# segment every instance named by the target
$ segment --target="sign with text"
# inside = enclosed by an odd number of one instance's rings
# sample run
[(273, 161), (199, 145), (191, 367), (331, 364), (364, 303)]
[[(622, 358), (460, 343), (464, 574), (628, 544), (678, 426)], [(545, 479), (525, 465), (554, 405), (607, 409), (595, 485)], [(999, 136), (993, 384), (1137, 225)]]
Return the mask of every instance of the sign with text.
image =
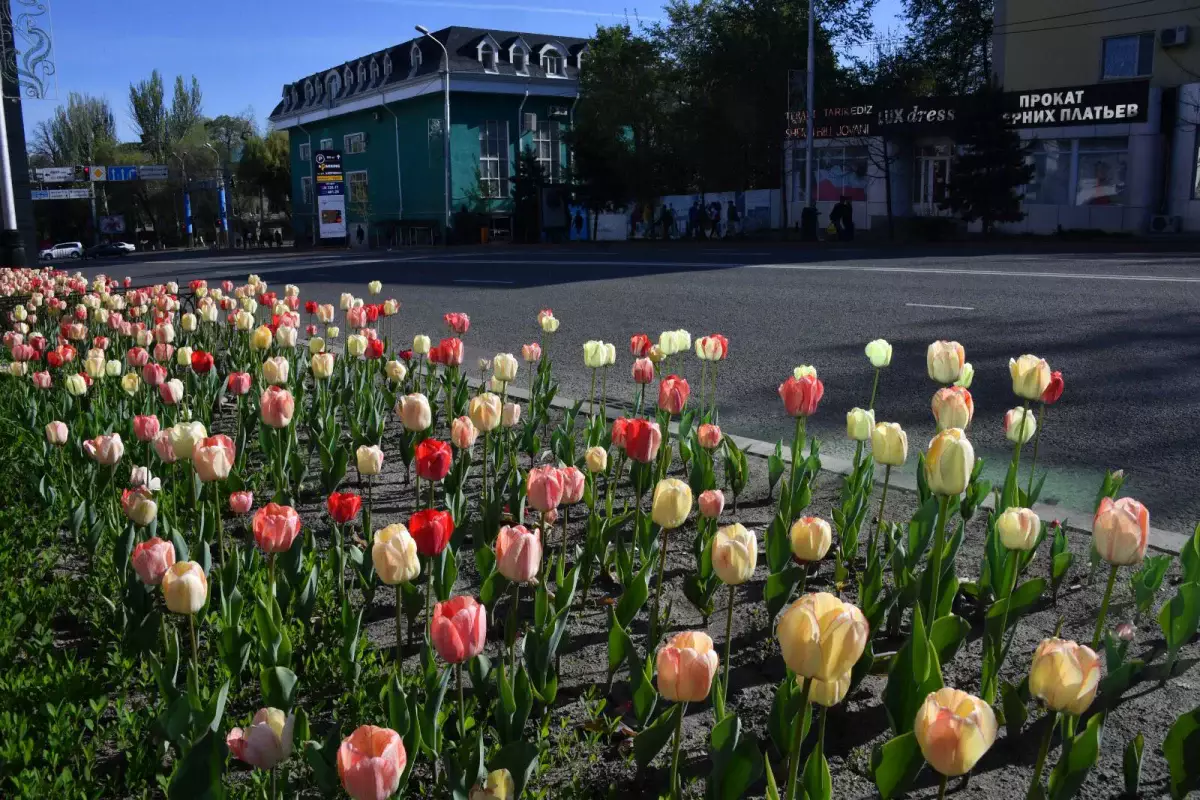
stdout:
[(164, 165), (144, 165), (139, 168), (139, 176), (142, 181), (164, 181), (168, 179), (168, 167)]
[(74, 167), (44, 167), (36, 169), (36, 180), (47, 183), (57, 183), (72, 182), (76, 180)]
[(74, 188), (68, 189), (31, 190), (31, 199), (36, 201), (43, 200), (86, 199), (91, 198), (91, 190), (88, 188)]
[(1050, 127), (1083, 124), (1143, 123), (1148, 120), (1149, 81), (1117, 82), (1050, 90), (1004, 93), (1006, 116), (1017, 128)]
[(344, 238), (347, 234), (344, 178), (341, 161), (341, 152), (333, 150), (321, 150), (314, 153), (315, 176), (317, 187), (317, 204), (319, 231), (320, 238), (325, 239)]

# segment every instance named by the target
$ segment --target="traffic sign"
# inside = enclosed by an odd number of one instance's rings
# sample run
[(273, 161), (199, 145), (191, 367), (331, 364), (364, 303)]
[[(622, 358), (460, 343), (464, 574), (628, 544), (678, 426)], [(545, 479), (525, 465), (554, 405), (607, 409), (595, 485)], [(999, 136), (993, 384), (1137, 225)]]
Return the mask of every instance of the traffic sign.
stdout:
[(90, 188), (72, 188), (70, 189), (31, 190), (31, 199), (35, 201), (48, 200), (75, 199), (88, 199), (92, 196)]
[(38, 181), (49, 183), (56, 183), (71, 182), (75, 180), (75, 172), (73, 167), (42, 167), (35, 170)]
[(168, 179), (168, 167), (164, 165), (144, 165), (139, 168), (139, 176), (142, 181), (164, 181)]
[(107, 181), (130, 181), (138, 179), (138, 167), (134, 166), (109, 166), (107, 169)]
[(92, 165), (89, 167), (90, 171), (90, 180), (94, 182), (99, 181), (106, 181), (107, 178), (106, 167), (98, 165)]

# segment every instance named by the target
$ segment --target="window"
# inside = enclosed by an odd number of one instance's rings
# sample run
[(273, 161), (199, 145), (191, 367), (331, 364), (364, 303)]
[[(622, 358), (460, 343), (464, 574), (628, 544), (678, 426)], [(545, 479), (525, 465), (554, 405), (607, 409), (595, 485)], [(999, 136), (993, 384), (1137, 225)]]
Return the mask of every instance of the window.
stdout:
[(547, 182), (552, 183), (561, 182), (561, 146), (560, 123), (553, 121), (539, 121), (534, 136), (534, 147), (537, 159)]
[(329, 74), (326, 80), (326, 86), (331, 97), (336, 96), (341, 90), (342, 85), (340, 76), (335, 72)]
[(360, 62), (358, 66), (358, 80), (360, 85), (367, 83), (367, 70), (366, 65)]
[(410, 60), (412, 68), (417, 68), (421, 66), (423, 62), (423, 54), (418, 44), (414, 43), (410, 51)]
[(562, 77), (564, 74), (563, 68), (564, 60), (560, 52), (552, 46), (549, 46), (543, 50), (541, 57), (541, 65), (547, 76), (555, 76)]
[(1031, 150), (1026, 160), (1034, 166), (1034, 176), (1025, 188), (1024, 202), (1031, 204), (1049, 204), (1058, 205), (1067, 204), (1070, 193), (1070, 180), (1073, 146), (1072, 140), (1044, 139), (1037, 139), (1030, 143)]
[(380, 77), (380, 67), (378, 61), (373, 58), (370, 65), (370, 75), (372, 82), (378, 81)]
[(307, 102), (311, 102), (314, 97), (314, 87), (311, 81), (305, 81), (304, 88), (305, 98)]
[(366, 170), (360, 171), (347, 172), (346, 175), (348, 190), (348, 198), (350, 203), (364, 203), (368, 202), (368, 174)]
[(331, 150), (333, 147), (333, 138), (322, 138), (319, 142), (319, 149), (324, 150)]
[(311, 144), (306, 142), (299, 145), (299, 157), (301, 161), (307, 163), (311, 161)]
[[(814, 148), (814, 183), (817, 201), (837, 202), (843, 195), (852, 201), (867, 201), (867, 195), (869, 155), (867, 146), (847, 146)], [(802, 166), (798, 172), (802, 181), (804, 171)]]
[(344, 149), (346, 154), (358, 154), (366, 152), (366, 139), (365, 134), (360, 132), (346, 135), (344, 137)]
[(1112, 79), (1131, 78), (1151, 75), (1153, 66), (1153, 56), (1155, 44), (1155, 34), (1150, 32), (1139, 34), (1107, 38), (1103, 40), (1102, 79)]
[(386, 54), (384, 58), (383, 69), (385, 77), (390, 77), (392, 73), (393, 69), (393, 65), (392, 60), (390, 54)]
[(355, 85), (355, 77), (354, 73), (348, 65), (344, 71), (344, 82), (348, 92)]
[(528, 74), (529, 51), (522, 41), (518, 40), (509, 47), (510, 61), (513, 65), (516, 73), (524, 75)]
[(1075, 196), (1075, 205), (1123, 205), (1127, 204), (1128, 137), (1080, 139), (1078, 145), (1077, 176)]
[(494, 72), (498, 71), (498, 54), (496, 48), (486, 39), (480, 43), (478, 50), (479, 56), (479, 61), (485, 66), (485, 71)]
[(301, 202), (305, 205), (310, 205), (313, 200), (313, 187), (312, 178), (306, 176), (301, 178)]
[(507, 197), (509, 193), (509, 168), (507, 123), (488, 121), (481, 125), (479, 134), (480, 144), (480, 183), (486, 197), (491, 198)]

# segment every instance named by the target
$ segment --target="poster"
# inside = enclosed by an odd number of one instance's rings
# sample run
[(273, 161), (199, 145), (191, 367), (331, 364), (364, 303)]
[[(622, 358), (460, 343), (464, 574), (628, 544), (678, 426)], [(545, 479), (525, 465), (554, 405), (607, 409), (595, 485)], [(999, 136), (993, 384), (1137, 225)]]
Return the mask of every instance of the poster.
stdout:
[(569, 221), (569, 241), (587, 241), (590, 236), (590, 212), (581, 205), (573, 204), (568, 205)]
[(347, 234), (346, 218), (345, 189), (341, 160), (341, 152), (334, 150), (320, 150), (314, 156), (314, 161), (316, 174), (319, 235), (321, 239), (345, 238)]
[(107, 216), (101, 216), (98, 221), (99, 225), (100, 233), (107, 235), (122, 234), (126, 232), (125, 219), (123, 215), (111, 215)]

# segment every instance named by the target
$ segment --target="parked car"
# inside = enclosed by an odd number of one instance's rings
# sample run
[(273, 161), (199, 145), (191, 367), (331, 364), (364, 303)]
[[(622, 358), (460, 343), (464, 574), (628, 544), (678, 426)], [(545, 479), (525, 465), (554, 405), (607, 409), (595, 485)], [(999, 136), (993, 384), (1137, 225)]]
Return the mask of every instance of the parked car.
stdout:
[(84, 245), (80, 242), (76, 241), (56, 244), (49, 248), (42, 250), (39, 254), (39, 258), (43, 260), (49, 260), (67, 258), (78, 259), (84, 257)]
[(84, 254), (84, 258), (97, 258), (117, 256), (122, 256), (136, 251), (136, 247), (132, 244), (124, 242), (106, 242), (87, 249)]

